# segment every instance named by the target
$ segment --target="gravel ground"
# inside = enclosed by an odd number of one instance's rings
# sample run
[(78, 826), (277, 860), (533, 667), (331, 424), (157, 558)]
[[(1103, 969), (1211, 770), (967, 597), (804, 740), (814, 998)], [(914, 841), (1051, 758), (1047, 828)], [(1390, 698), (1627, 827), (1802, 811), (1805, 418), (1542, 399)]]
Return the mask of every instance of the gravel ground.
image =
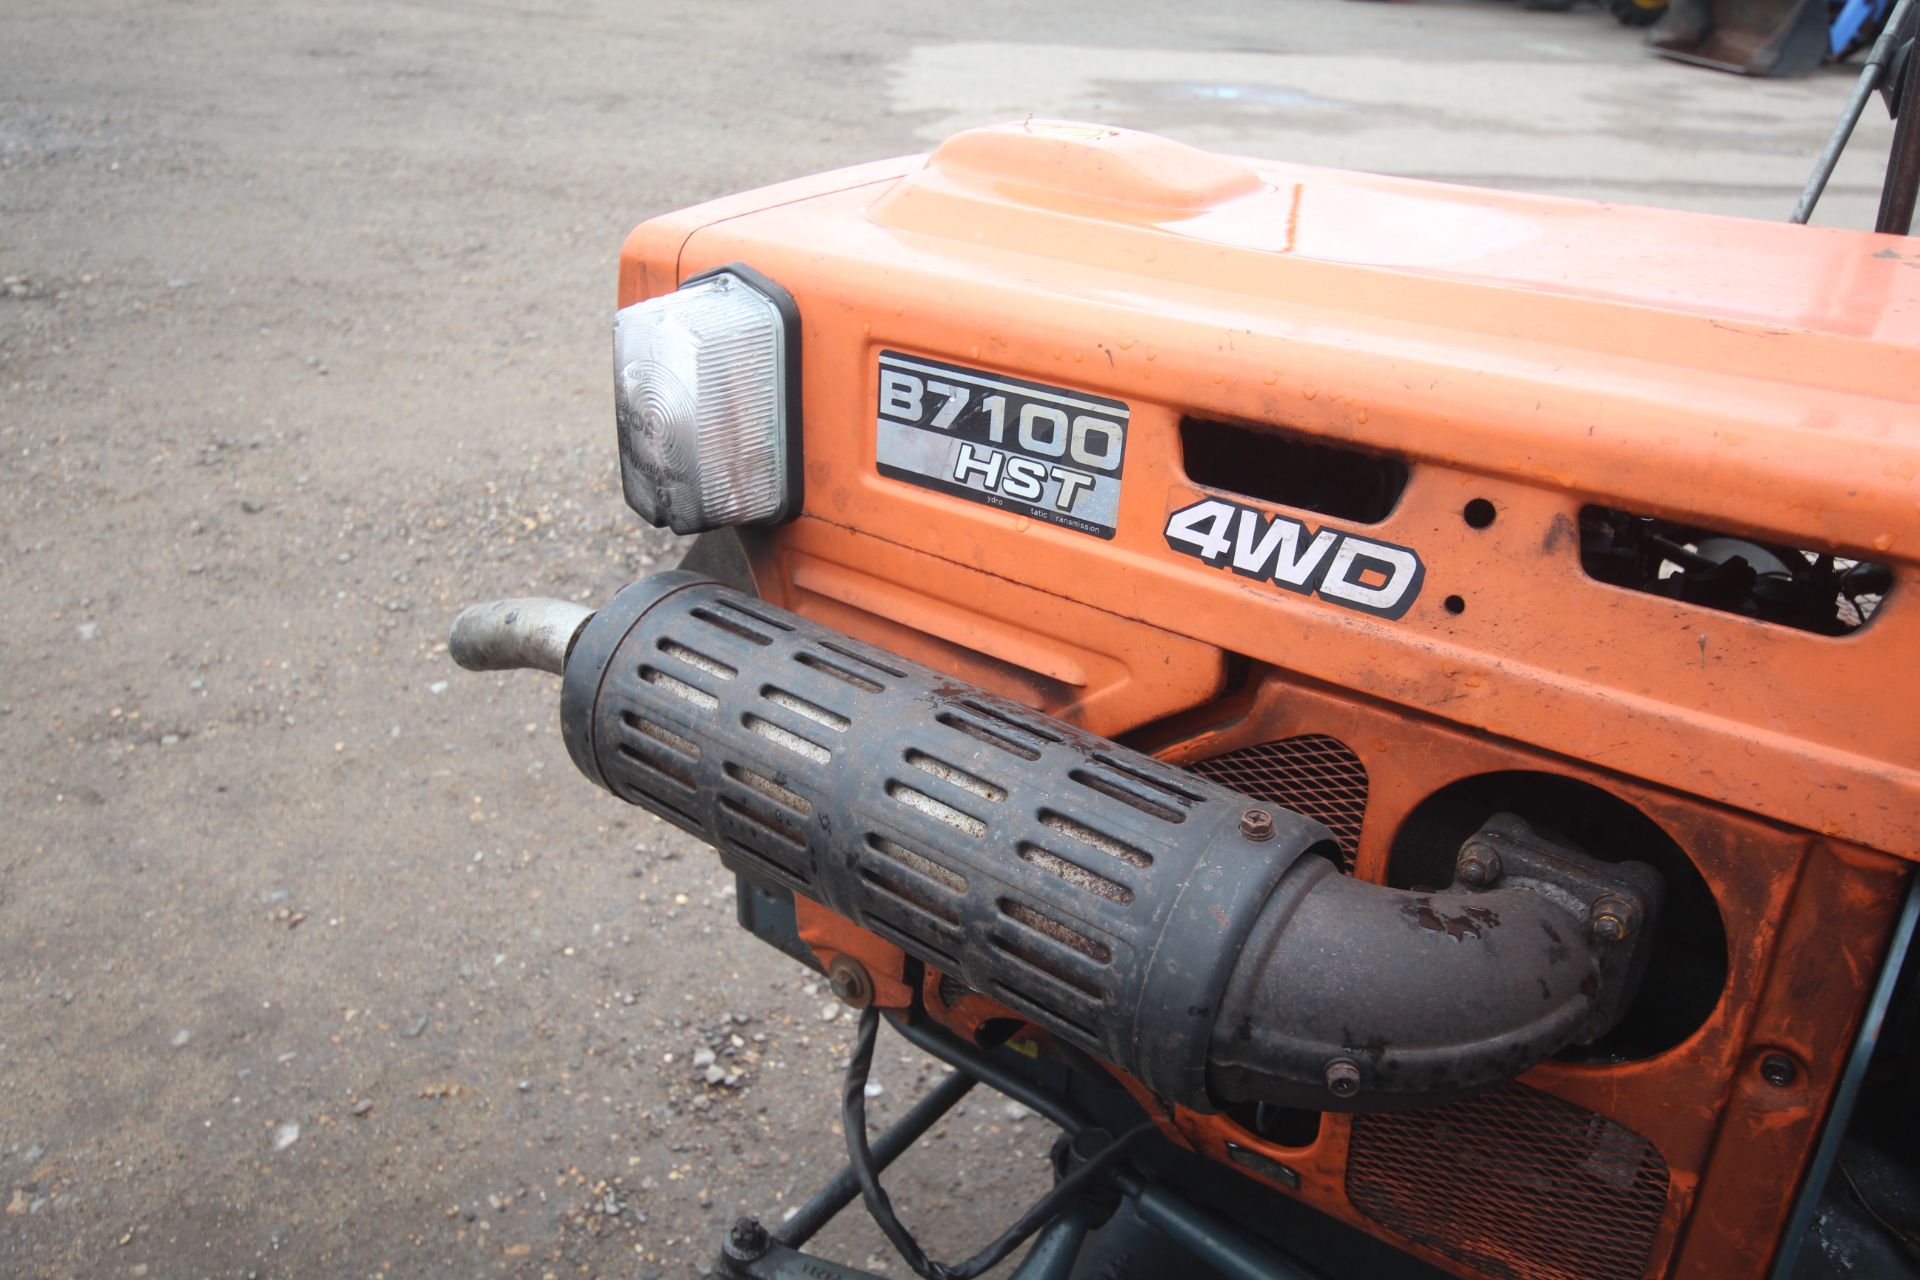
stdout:
[[(618, 241), (645, 215), (796, 173), (919, 149), (951, 128), (1036, 111), (1099, 117), (1252, 152), (1759, 215), (1783, 209), (1847, 88), (1842, 76), (1760, 85), (1646, 60), (1600, 13), (1527, 14), (1503, 5), (1230, 4), (1191, 11), (1102, 7), (553, 3), (10, 2), (0, 14), (0, 800), (0, 1266), (9, 1276), (694, 1276), (737, 1211), (779, 1218), (840, 1163), (835, 1084), (853, 1028), (810, 975), (733, 930), (732, 884), (708, 853), (578, 779), (557, 740), (552, 681), (459, 674), (444, 657), (445, 623), (463, 602), (526, 591), (595, 600), (679, 552), (621, 506), (611, 444), (607, 328)], [(981, 1093), (892, 1179), (937, 1255), (969, 1252), (1045, 1182), (1046, 1126)], [(884, 1122), (932, 1078), (927, 1061), (894, 1041), (882, 1046), (873, 1111)], [(822, 1239), (833, 1255), (900, 1275), (870, 1224), (851, 1213)], [(1857, 156), (1836, 184), (1828, 220), (1870, 218), (1873, 162)], [(1666, 127), (1692, 111), (1679, 166)], [(1861, 149), (1884, 147), (1885, 123), (1870, 119)]]

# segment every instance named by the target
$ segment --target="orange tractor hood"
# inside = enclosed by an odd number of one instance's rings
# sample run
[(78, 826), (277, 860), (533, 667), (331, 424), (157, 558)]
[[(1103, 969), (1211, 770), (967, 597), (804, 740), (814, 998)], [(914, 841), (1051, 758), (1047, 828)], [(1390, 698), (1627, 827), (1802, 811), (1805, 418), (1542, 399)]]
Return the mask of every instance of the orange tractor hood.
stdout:
[[(962, 133), (928, 156), (871, 164), (740, 195), (642, 224), (625, 244), (620, 305), (669, 290), (690, 273), (743, 261), (790, 289), (802, 314), (807, 498), (797, 535), (830, 527), (987, 572), (1013, 562), (1027, 585), (1473, 728), (1504, 734), (1816, 831), (1915, 856), (1920, 763), (1920, 390), (1920, 249), (1904, 238), (1499, 192), (1210, 155), (1154, 136), (1083, 125), (1031, 121)], [(1419, 606), (1395, 623), (1326, 609), (1168, 552), (1167, 513), (1208, 493), (1182, 470), (1179, 424), (1190, 417), (1253, 424), (1405, 459), (1414, 481), (1370, 536), (1420, 550), (1431, 577)], [(1127, 400), (1135, 420), (1115, 537), (1093, 558), (1080, 535), (897, 484), (875, 474), (871, 409), (875, 357), (883, 348), (957, 361)], [(1842, 639), (1815, 635), (1610, 587), (1581, 572), (1577, 515), (1589, 503), (1891, 565), (1896, 585), (1868, 625)], [(1460, 527), (1462, 503), (1491, 501), (1501, 520), (1484, 533)]]

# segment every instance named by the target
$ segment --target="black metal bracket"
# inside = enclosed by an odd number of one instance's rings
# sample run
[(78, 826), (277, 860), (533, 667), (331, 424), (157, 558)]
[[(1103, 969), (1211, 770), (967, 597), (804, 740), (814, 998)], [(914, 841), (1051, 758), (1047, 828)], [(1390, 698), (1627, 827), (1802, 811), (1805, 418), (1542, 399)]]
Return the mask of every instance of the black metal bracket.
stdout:
[(1920, 95), (1920, 54), (1916, 53), (1916, 38), (1909, 37), (1895, 56), (1886, 84), (1889, 111), (1895, 116), (1895, 128), (1875, 226), (1875, 231), (1899, 235), (1910, 234), (1916, 203), (1920, 196), (1920, 123), (1911, 107), (1916, 95)]
[[(1042, 1229), (1009, 1280), (1068, 1280), (1088, 1236), (1107, 1220), (1120, 1195), (1134, 1203), (1136, 1215), (1181, 1244), (1203, 1267), (1232, 1280), (1314, 1280), (1312, 1272), (1231, 1224), (1195, 1206), (1177, 1192), (1123, 1164)], [(994, 1056), (930, 1022), (895, 1019), (895, 1030), (917, 1047), (956, 1068), (870, 1145), (876, 1170), (890, 1165), (980, 1082), (1025, 1105), (1063, 1130), (1055, 1169), (1063, 1174), (1075, 1163), (1068, 1152), (1078, 1134), (1095, 1132), (1093, 1123), (1076, 1102), (1038, 1084)], [(857, 1175), (849, 1163), (778, 1229), (770, 1230), (749, 1216), (731, 1225), (716, 1259), (715, 1274), (725, 1280), (883, 1280), (872, 1273), (803, 1252), (801, 1247), (860, 1194)]]
[(732, 1224), (725, 1239), (715, 1274), (728, 1280), (884, 1280), (872, 1273), (814, 1256), (780, 1243), (755, 1218), (743, 1217)]

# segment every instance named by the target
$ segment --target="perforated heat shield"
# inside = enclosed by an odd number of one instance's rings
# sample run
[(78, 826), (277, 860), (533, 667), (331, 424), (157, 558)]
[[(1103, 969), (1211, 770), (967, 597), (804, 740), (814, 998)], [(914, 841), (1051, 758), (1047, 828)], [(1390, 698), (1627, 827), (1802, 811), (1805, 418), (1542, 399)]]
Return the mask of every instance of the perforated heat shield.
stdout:
[(636, 582), (589, 622), (569, 657), (561, 717), (571, 753), (591, 779), (714, 844), (730, 868), (807, 895), (1064, 1037), (1126, 1068), (1164, 1096), (1207, 1107), (1205, 1061), (1216, 1013), (1245, 938), (1282, 875), (1309, 849), (1332, 847), (1326, 828), (1292, 812), (1272, 810), (1273, 835), (1256, 841), (1239, 834), (1246, 798), (690, 574), (671, 573)]

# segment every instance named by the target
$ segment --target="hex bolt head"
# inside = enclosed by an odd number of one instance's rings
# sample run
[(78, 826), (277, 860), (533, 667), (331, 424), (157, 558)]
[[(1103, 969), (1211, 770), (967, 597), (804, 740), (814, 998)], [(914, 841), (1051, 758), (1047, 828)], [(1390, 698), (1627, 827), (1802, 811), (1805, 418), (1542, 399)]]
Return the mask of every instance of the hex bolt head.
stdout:
[(1791, 1086), (1797, 1080), (1799, 1072), (1795, 1061), (1786, 1054), (1778, 1052), (1770, 1052), (1763, 1057), (1760, 1064), (1760, 1072), (1764, 1080), (1774, 1087), (1783, 1088)]
[(1349, 1058), (1335, 1058), (1328, 1062), (1325, 1069), (1325, 1081), (1327, 1089), (1336, 1097), (1343, 1099), (1353, 1097), (1361, 1090), (1361, 1074), (1358, 1065)]
[(741, 1217), (732, 1224), (726, 1240), (726, 1253), (737, 1261), (752, 1261), (763, 1256), (770, 1244), (770, 1237), (760, 1222), (753, 1217)]
[(1615, 895), (1603, 895), (1591, 905), (1589, 919), (1589, 929), (1594, 940), (1604, 944), (1622, 943), (1632, 935), (1639, 914), (1635, 905), (1626, 899)]
[(1498, 853), (1484, 844), (1470, 842), (1461, 849), (1456, 864), (1456, 879), (1461, 883), (1474, 888), (1482, 888), (1490, 886), (1499, 880), (1504, 870)]
[(1241, 816), (1239, 827), (1241, 835), (1248, 840), (1257, 841), (1266, 841), (1274, 836), (1274, 824), (1272, 814), (1267, 810), (1255, 808), (1247, 810)]
[(835, 958), (828, 970), (829, 986), (834, 996), (854, 1009), (863, 1010), (872, 1003), (874, 992), (870, 977), (862, 965), (850, 956), (840, 955)]

